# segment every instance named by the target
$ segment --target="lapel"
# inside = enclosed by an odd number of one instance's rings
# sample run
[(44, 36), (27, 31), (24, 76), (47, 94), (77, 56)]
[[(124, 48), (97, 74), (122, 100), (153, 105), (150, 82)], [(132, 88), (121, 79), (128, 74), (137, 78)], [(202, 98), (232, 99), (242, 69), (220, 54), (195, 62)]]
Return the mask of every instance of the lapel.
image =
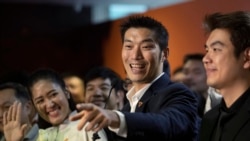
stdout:
[(144, 94), (138, 102), (136, 107), (135, 112), (143, 112), (143, 110), (144, 110), (146, 106), (148, 101), (149, 101), (152, 96), (156, 95), (158, 90), (159, 90), (163, 87), (167, 87), (170, 81), (169, 77), (165, 74), (164, 74), (152, 84)]
[(123, 112), (130, 112), (131, 107), (130, 106), (129, 102), (127, 102), (127, 105), (126, 103), (122, 109)]

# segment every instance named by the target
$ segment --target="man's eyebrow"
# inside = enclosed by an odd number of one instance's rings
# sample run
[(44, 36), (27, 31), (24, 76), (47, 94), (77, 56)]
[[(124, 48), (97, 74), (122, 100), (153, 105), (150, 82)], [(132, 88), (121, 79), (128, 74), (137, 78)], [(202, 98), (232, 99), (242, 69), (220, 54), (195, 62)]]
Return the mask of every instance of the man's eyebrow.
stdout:
[[(142, 40), (142, 42), (154, 42), (154, 40), (150, 38)], [(131, 40), (127, 39), (125, 39), (124, 42), (133, 42)]]
[(101, 86), (111, 86), (111, 84), (106, 83), (102, 83)]
[(124, 39), (124, 42), (132, 42), (132, 41), (128, 39)]
[[(222, 42), (217, 40), (217, 41), (212, 42), (210, 45), (210, 46), (214, 46), (218, 44), (224, 46), (224, 42), (223, 44)], [(207, 48), (209, 46), (205, 44), (204, 47)]]
[(154, 40), (150, 38), (146, 39), (141, 42), (154, 42)]

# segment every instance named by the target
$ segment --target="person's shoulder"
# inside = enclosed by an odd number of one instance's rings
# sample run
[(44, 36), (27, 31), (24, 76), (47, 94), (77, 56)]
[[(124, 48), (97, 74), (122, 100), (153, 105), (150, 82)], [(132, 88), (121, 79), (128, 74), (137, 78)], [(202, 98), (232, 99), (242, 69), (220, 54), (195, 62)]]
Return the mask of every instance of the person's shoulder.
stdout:
[(162, 99), (168, 98), (172, 98), (176, 99), (180, 98), (184, 98), (188, 97), (190, 99), (197, 99), (196, 95), (188, 88), (184, 85), (185, 84), (172, 82), (170, 83), (165, 85), (160, 88), (155, 91), (155, 94), (161, 97), (166, 97)]
[(192, 93), (192, 92), (188, 87), (181, 83), (175, 82), (171, 82), (169, 83), (164, 86), (162, 86), (162, 91), (177, 91)]

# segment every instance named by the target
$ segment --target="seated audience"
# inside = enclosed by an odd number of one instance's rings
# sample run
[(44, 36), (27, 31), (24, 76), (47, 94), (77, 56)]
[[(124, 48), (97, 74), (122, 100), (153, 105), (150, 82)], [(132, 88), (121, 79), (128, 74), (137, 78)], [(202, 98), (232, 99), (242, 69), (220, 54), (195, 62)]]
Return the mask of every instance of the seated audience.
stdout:
[[(53, 126), (45, 129), (40, 129), (39, 132), (38, 141), (56, 140), (61, 141), (69, 140), (75, 141), (92, 140), (92, 136), (96, 133), (91, 131), (86, 132), (85, 130), (79, 130), (78, 125), (81, 121), (68, 121), (69, 116), (72, 116), (76, 114), (75, 105), (72, 100), (69, 93), (66, 88), (66, 86), (62, 78), (59, 74), (52, 70), (48, 69), (40, 69), (31, 74), (28, 83), (28, 89), (30, 93), (30, 96), (35, 107), (40, 116), (47, 122), (49, 122)], [(18, 117), (21, 112), (18, 110), (12, 110), (14, 111), (9, 111), (7, 117), (11, 115), (15, 115), (15, 119), (7, 119), (6, 121), (10, 126), (14, 122), (19, 122)], [(100, 130), (98, 133), (101, 138), (97, 141), (107, 141), (106, 136), (104, 131)], [(20, 131), (24, 132), (23, 123), (20, 123), (12, 129), (20, 129)], [(14, 140), (16, 141), (20, 141), (23, 139), (21, 138)]]

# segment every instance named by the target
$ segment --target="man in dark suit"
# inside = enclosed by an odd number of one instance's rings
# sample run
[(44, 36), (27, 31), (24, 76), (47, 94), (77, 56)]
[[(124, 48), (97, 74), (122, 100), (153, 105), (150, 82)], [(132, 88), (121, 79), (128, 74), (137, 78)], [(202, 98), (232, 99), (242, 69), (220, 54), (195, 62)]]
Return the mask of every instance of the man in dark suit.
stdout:
[(163, 65), (169, 54), (168, 45), (168, 33), (164, 26), (161, 23), (150, 17), (144, 16), (135, 16), (131, 17), (121, 25), (122, 47), (122, 61), (128, 77), (132, 82), (133, 86), (128, 92), (127, 96), (129, 103), (123, 108), (122, 112), (116, 111), (105, 110), (92, 104), (83, 104), (77, 105), (77, 108), (82, 111), (77, 115), (70, 118), (73, 120), (80, 119), (81, 121), (78, 127), (81, 128), (86, 125), (86, 130), (90, 130), (97, 131), (107, 126), (120, 137), (122, 137), (126, 140), (150, 141), (155, 140), (184, 141), (192, 141), (196, 140), (198, 133), (199, 118), (197, 112), (197, 100), (195, 96), (188, 88), (181, 84), (171, 82), (168, 74), (163, 71), (165, 69)]
[(205, 48), (207, 52), (203, 59), (207, 74), (207, 84), (212, 87), (217, 88), (223, 97), (222, 102), (203, 117), (200, 132), (200, 141), (249, 141), (250, 137), (250, 88), (250, 12), (236, 11), (234, 12), (224, 14), (220, 13), (216, 13), (206, 16), (204, 21), (206, 30), (209, 35), (205, 45)]

